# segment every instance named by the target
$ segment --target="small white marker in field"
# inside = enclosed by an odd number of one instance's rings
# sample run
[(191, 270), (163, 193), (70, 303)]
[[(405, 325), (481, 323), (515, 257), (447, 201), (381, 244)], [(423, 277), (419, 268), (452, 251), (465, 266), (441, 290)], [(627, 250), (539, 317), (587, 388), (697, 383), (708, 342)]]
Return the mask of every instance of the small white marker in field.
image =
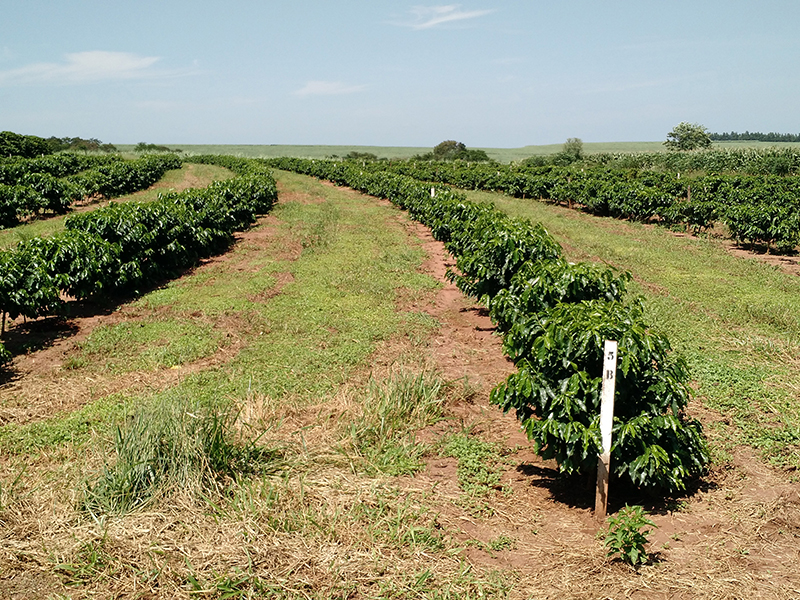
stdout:
[(604, 520), (606, 516), (608, 496), (608, 487), (610, 471), (610, 451), (612, 439), (612, 434), (617, 356), (618, 345), (616, 341), (606, 340), (604, 347), (604, 361), (602, 383), (600, 422), (600, 427), (602, 439), (602, 452), (598, 459), (597, 480), (597, 491), (595, 509), (595, 515), (598, 520)]
[(435, 188), (433, 187), (431, 187), (431, 191), (430, 192), (431, 198), (434, 198), (435, 196)]

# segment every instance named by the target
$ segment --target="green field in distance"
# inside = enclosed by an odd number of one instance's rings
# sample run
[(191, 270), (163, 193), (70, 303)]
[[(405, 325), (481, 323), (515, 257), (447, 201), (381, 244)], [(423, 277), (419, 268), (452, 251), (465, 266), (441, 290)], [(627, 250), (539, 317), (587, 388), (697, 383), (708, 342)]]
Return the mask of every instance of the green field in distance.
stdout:
[[(210, 154), (233, 155), (245, 157), (276, 157), (287, 156), (305, 158), (328, 158), (334, 156), (344, 156), (351, 152), (371, 153), (381, 158), (391, 158), (404, 159), (431, 151), (432, 147), (359, 146), (353, 145), (255, 145), (218, 145), (178, 144), (166, 143), (167, 148), (179, 149), (188, 154)], [(518, 148), (477, 148), (485, 151), (491, 158), (505, 163), (522, 160), (530, 156), (554, 154), (562, 149), (563, 144), (551, 144), (547, 145), (531, 145)], [(666, 151), (663, 142), (588, 142), (583, 145), (585, 153), (629, 153)], [(750, 148), (785, 147), (800, 148), (800, 143), (780, 143), (749, 141), (734, 141), (732, 142), (714, 142), (713, 148)], [(133, 152), (134, 144), (115, 144), (122, 153)]]

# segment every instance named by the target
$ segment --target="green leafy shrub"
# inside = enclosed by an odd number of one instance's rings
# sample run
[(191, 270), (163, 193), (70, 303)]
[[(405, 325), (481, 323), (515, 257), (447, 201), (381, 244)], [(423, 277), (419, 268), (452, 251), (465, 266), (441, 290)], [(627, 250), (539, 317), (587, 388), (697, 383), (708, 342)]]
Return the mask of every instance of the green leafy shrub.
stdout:
[(491, 400), (505, 411), (514, 410), (540, 455), (557, 460), (561, 471), (567, 473), (592, 473), (601, 450), (599, 422), (604, 340), (613, 339), (619, 343), (612, 453), (615, 476), (628, 478), (634, 485), (669, 491), (685, 490), (687, 481), (702, 474), (710, 458), (699, 422), (687, 418), (684, 413), (689, 397), (687, 386), (688, 373), (684, 362), (669, 355), (668, 339), (646, 328), (640, 306), (596, 300), (570, 304), (561, 304), (515, 323), (504, 339), (503, 349), (519, 369), (492, 392)]
[(605, 532), (604, 543), (608, 551), (608, 557), (617, 556), (626, 563), (635, 566), (646, 563), (649, 559), (644, 546), (648, 543), (647, 535), (652, 531), (643, 529), (648, 526), (655, 527), (655, 523), (648, 519), (644, 510), (641, 506), (625, 506), (616, 516), (608, 517), (608, 526)]

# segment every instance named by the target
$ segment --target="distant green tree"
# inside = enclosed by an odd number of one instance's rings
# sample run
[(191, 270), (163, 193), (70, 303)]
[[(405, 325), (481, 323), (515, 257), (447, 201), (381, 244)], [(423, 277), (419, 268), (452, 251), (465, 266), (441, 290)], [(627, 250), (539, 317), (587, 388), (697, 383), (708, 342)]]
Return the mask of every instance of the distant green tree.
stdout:
[(117, 151), (117, 149), (113, 144), (104, 143), (97, 139), (93, 138), (86, 139), (78, 137), (65, 137), (61, 138), (55, 137), (51, 137), (45, 140), (50, 149), (53, 153), (67, 150), (72, 151), (94, 152), (99, 151), (108, 153)]
[(367, 152), (350, 151), (343, 157), (346, 159), (352, 159), (373, 161), (377, 161), (378, 157), (376, 154)]
[(410, 160), (415, 161), (447, 161), (460, 160), (468, 162), (491, 162), (492, 160), (483, 150), (475, 149), (468, 149), (463, 143), (451, 140), (447, 140), (442, 142), (433, 148), (432, 152), (428, 152), (420, 155), (411, 156)]
[(168, 147), (162, 145), (158, 145), (150, 143), (139, 142), (134, 148), (134, 152), (140, 153), (153, 152), (180, 152), (180, 149), (171, 149)]
[(697, 124), (691, 124), (687, 122), (682, 122), (666, 135), (668, 139), (663, 143), (669, 150), (682, 151), (689, 151), (699, 149), (703, 149), (711, 147), (712, 143), (710, 135), (704, 126)]
[(432, 152), (430, 152), (412, 157), (412, 160), (435, 161), (448, 161), (459, 160), (471, 162), (487, 162), (491, 160), (485, 151), (477, 149), (468, 149), (464, 143), (451, 140), (446, 140), (434, 147)]
[(485, 151), (478, 149), (467, 149), (457, 155), (457, 159), (469, 162), (490, 162), (492, 159), (487, 155)]
[(575, 161), (579, 160), (583, 158), (583, 143), (581, 139), (572, 137), (567, 139), (563, 146), (562, 152), (573, 157)]
[(434, 160), (455, 160), (459, 154), (467, 150), (466, 146), (463, 143), (452, 140), (447, 140), (440, 143), (433, 148), (433, 154)]
[(583, 159), (583, 141), (579, 138), (568, 138), (564, 144), (560, 152), (553, 156), (551, 163), (560, 166), (566, 166)]

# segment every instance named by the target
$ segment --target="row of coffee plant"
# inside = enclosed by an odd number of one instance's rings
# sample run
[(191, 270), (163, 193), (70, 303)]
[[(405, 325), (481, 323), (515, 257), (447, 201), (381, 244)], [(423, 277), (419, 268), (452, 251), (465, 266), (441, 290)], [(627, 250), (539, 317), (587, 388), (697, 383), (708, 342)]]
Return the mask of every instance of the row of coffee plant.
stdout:
[(689, 178), (677, 172), (661, 172), (649, 170), (625, 170), (604, 168), (582, 169), (571, 167), (529, 167), (456, 163), (378, 162), (362, 164), (362, 168), (372, 171), (388, 171), (409, 176), (419, 180), (443, 183), (467, 189), (477, 189), (502, 192), (515, 197), (537, 199), (580, 208), (595, 215), (644, 221), (653, 221), (668, 225), (682, 225), (696, 232), (722, 222), (735, 242), (753, 247), (757, 244), (769, 251), (790, 252), (800, 243), (800, 180), (796, 177), (733, 175), (707, 175)]
[(181, 160), (173, 155), (151, 155), (133, 160), (124, 160), (118, 157), (102, 156), (84, 157), (72, 154), (63, 154), (31, 159), (6, 160), (0, 163), (0, 227), (9, 227), (19, 224), (22, 219), (41, 213), (65, 214), (73, 203), (87, 197), (111, 198), (131, 193), (148, 187), (160, 179), (167, 170), (180, 168)]
[(61, 153), (32, 158), (15, 157), (6, 159), (0, 159), (0, 183), (12, 184), (17, 182), (29, 173), (44, 173), (59, 178), (76, 174), (81, 171), (88, 170), (104, 165), (125, 160), (121, 156), (114, 154), (103, 155), (93, 154)]
[(700, 423), (684, 414), (689, 398), (685, 362), (671, 354), (668, 339), (647, 326), (640, 301), (624, 302), (628, 274), (618, 274), (608, 268), (566, 262), (559, 245), (540, 224), (510, 217), (487, 204), (467, 202), (463, 194), (446, 187), (435, 188), (407, 176), (384, 172), (372, 172), (352, 163), (295, 159), (270, 159), (268, 165), (325, 179), (392, 201), (430, 229), (456, 259), (456, 269), (447, 274), (463, 292), (484, 301), (504, 338), (504, 350), (516, 365), (518, 370), (492, 392), (492, 400), (505, 411), (514, 410), (537, 451), (545, 458), (555, 458), (562, 473), (591, 473), (595, 468), (601, 445), (599, 414), (604, 339), (619, 341), (619, 364), (612, 458), (614, 474), (637, 485), (667, 492), (683, 490), (692, 479), (701, 475), (710, 459)]
[(68, 298), (80, 299), (135, 293), (155, 283), (172, 277), (206, 257), (222, 252), (233, 242), (233, 232), (244, 229), (254, 222), (256, 215), (268, 212), (278, 197), (275, 182), (267, 168), (253, 161), (237, 168), (238, 176), (222, 182), (215, 182), (206, 188), (163, 194), (155, 201), (144, 203), (113, 203), (93, 211), (68, 216), (63, 231), (44, 238), (35, 238), (21, 242), (13, 249), (0, 252), (0, 308), (4, 328), (7, 316), (34, 318), (60, 312)]
[(800, 147), (783, 148), (715, 148), (703, 151), (689, 152), (606, 153), (588, 154), (582, 158), (587, 165), (600, 165), (618, 168), (653, 169), (681, 172), (701, 172), (718, 174), (733, 173), (756, 175), (781, 175), (800, 174)]

